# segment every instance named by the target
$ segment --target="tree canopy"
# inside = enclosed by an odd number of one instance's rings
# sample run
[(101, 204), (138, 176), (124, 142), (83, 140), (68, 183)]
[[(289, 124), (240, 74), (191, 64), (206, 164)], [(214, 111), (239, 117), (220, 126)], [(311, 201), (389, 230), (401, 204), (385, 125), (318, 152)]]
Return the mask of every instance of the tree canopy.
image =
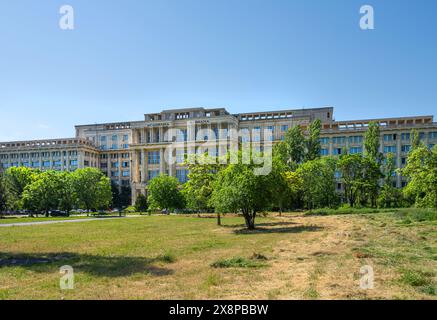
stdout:
[(148, 201), (150, 209), (156, 209), (171, 210), (183, 208), (184, 204), (183, 197), (179, 189), (179, 182), (177, 178), (171, 176), (165, 175), (161, 175), (154, 178), (149, 182), (148, 189)]

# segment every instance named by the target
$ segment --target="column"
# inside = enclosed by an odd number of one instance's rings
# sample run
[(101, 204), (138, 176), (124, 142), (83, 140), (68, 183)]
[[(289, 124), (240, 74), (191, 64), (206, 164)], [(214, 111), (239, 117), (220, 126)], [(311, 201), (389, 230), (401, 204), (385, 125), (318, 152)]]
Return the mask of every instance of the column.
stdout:
[(165, 162), (164, 155), (164, 149), (162, 148), (161, 147), (159, 151), (160, 153), (160, 173), (161, 175), (165, 174), (164, 166)]
[(141, 181), (142, 183), (146, 183), (147, 172), (146, 171), (146, 153), (145, 149), (142, 149), (141, 152), (141, 160), (142, 158), (141, 167)]

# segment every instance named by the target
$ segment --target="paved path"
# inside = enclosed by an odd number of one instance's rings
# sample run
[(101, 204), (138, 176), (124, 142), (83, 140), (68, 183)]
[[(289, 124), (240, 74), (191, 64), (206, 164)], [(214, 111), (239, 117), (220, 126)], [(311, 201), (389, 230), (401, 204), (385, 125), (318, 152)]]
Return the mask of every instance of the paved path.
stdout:
[(0, 227), (8, 227), (23, 226), (44, 225), (60, 223), (71, 223), (78, 222), (97, 221), (112, 220), (117, 219), (134, 218), (139, 216), (127, 216), (125, 217), (121, 217), (101, 218), (77, 219), (73, 220), (58, 220), (46, 221), (30, 222), (14, 223), (4, 224), (0, 224)]

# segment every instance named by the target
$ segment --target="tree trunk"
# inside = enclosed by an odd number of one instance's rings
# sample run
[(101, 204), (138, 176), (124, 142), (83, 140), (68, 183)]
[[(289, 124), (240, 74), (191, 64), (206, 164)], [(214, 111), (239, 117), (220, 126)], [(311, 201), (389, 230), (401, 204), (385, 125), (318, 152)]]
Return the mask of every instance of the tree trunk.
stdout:
[(247, 229), (252, 230), (256, 229), (255, 228), (255, 222), (256, 212), (254, 211), (252, 216), (248, 210), (246, 214), (244, 214)]
[(221, 217), (220, 213), (217, 213), (217, 225), (220, 226), (221, 226)]

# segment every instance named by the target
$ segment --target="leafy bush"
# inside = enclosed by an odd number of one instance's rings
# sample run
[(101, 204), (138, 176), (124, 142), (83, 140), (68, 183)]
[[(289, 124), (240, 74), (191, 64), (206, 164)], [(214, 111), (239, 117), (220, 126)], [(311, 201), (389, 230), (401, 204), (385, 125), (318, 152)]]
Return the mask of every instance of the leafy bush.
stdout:
[(140, 212), (146, 212), (148, 208), (148, 204), (147, 199), (143, 194), (139, 194), (135, 202), (134, 209), (135, 211)]
[(134, 206), (130, 206), (126, 208), (123, 211), (123, 213), (128, 214), (136, 213), (137, 211), (136, 207)]

